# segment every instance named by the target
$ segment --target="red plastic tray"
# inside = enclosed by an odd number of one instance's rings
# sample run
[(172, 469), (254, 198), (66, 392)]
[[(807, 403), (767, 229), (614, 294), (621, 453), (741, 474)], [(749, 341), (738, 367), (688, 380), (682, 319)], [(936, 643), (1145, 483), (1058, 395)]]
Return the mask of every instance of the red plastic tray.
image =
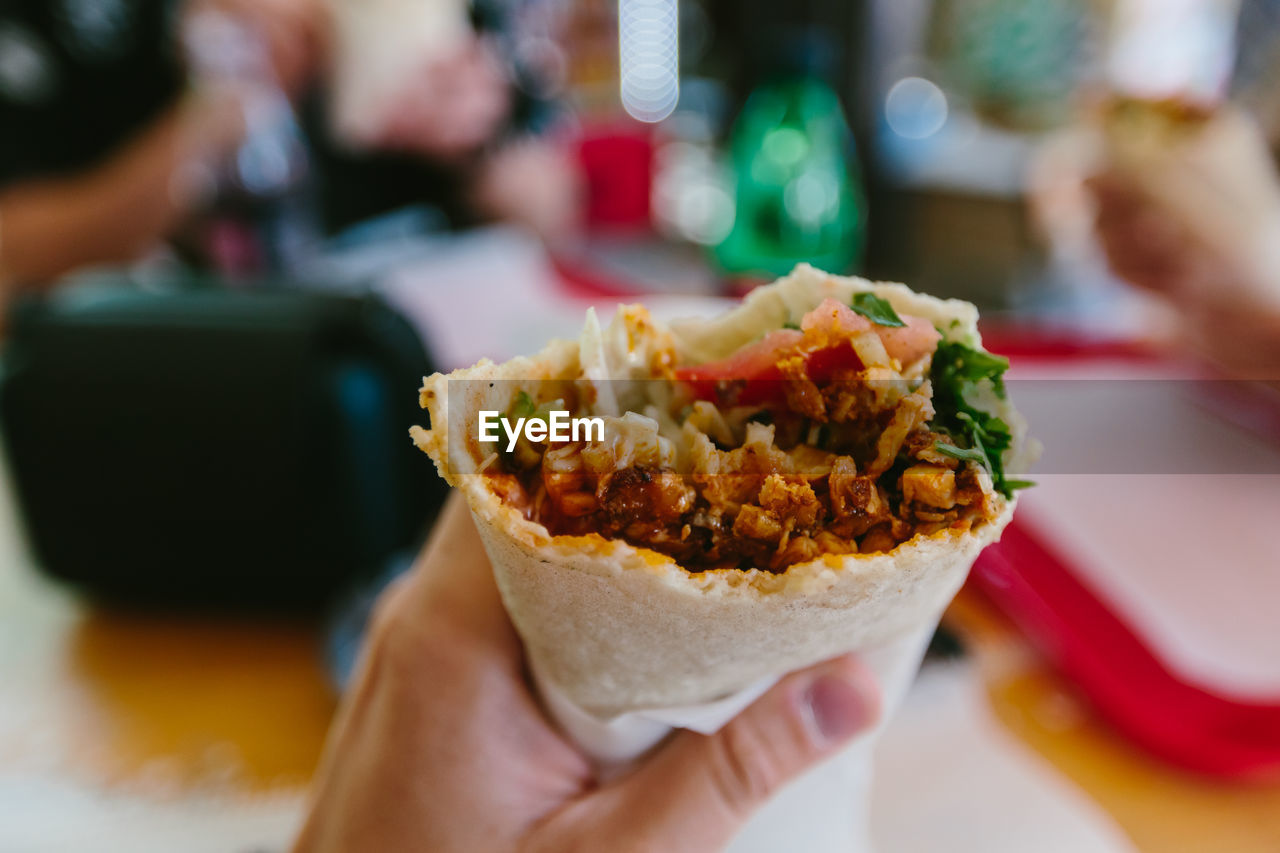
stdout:
[[(1108, 606), (1105, 600), (1072, 570), (1070, 557), (1057, 551), (1028, 518), (1017, 518), (1005, 531), (1001, 541), (980, 555), (969, 584), (1003, 611), (1054, 666), (1064, 674), (1114, 727), (1151, 753), (1179, 767), (1223, 778), (1273, 781), (1280, 777), (1280, 704), (1254, 704), (1226, 698), (1176, 676), (1134, 630)], [(1012, 340), (999, 341), (993, 334), (990, 348), (1016, 358), (1083, 359), (1093, 358), (1151, 360), (1151, 353), (1125, 344), (1058, 341), (1046, 346)]]
[(1223, 698), (1175, 677), (1133, 631), (1104, 604), (1036, 534), (1030, 523), (1016, 520), (1005, 530), (1001, 541), (981, 554), (969, 583), (1004, 612), (1065, 676), (1069, 677), (1114, 727), (1155, 755), (1187, 769), (1223, 777), (1271, 779), (1280, 778), (1280, 705), (1249, 704)]

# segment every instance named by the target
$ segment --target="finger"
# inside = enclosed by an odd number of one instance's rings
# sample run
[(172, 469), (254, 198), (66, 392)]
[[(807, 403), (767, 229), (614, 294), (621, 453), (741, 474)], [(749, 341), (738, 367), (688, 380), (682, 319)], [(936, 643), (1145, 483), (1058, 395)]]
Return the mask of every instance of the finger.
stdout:
[(635, 772), (599, 794), (613, 801), (604, 824), (594, 828), (601, 842), (608, 840), (614, 849), (661, 850), (679, 853), (720, 849), (740, 830), (752, 813), (789, 781), (839, 749), (853, 737), (871, 728), (879, 714), (879, 692), (871, 673), (852, 656), (844, 656), (787, 677), (713, 736), (684, 732)]
[(319, 32), (323, 19), (322, 4), (309, 0), (225, 0), (221, 8), (255, 30), (267, 49), (273, 70), (285, 91), (294, 92), (307, 80), (314, 68), (318, 54)]
[[(517, 651), (494, 652), (500, 638), (511, 636), (477, 534), (464, 500), (449, 500), (419, 565), (385, 594), (353, 686), (344, 697), (317, 773), (316, 793), (296, 851), (513, 850), (517, 836), (566, 800), (580, 795), (590, 781), (589, 763), (546, 722), (519, 670)], [(499, 623), (486, 629), (481, 623), (495, 618)]]
[(1099, 234), (1109, 267), (1114, 275), (1139, 288), (1156, 292), (1165, 292), (1171, 290), (1173, 284), (1172, 275), (1173, 268), (1166, 257), (1149, 250), (1130, 226), (1101, 230)]
[(1086, 187), (1092, 195), (1097, 206), (1097, 215), (1100, 222), (1110, 219), (1126, 219), (1149, 207), (1151, 203), (1139, 187), (1132, 182), (1112, 173), (1101, 173), (1088, 178), (1085, 182)]

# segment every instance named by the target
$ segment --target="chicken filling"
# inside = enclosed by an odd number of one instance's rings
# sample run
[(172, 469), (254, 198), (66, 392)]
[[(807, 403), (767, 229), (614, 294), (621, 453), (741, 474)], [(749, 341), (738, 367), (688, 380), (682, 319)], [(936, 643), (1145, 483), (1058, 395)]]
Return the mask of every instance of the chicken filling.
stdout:
[[(654, 367), (655, 376), (668, 390), (657, 404), (606, 419), (604, 441), (521, 444), (492, 460), (485, 470), (492, 489), (554, 535), (601, 534), (670, 555), (689, 570), (758, 568), (777, 572), (822, 555), (888, 551), (915, 536), (950, 528), (963, 530), (995, 516), (1018, 483), (1004, 478), (999, 456), (1010, 444), (1008, 426), (971, 402), (977, 388), (1002, 397), (1003, 360), (944, 338), (926, 319), (897, 315), (887, 303), (865, 294), (850, 307), (828, 299), (801, 319), (798, 328), (778, 329), (719, 363), (682, 366), (670, 359)], [(554, 402), (590, 412), (589, 392)], [(536, 411), (541, 404), (522, 394), (513, 407)]]

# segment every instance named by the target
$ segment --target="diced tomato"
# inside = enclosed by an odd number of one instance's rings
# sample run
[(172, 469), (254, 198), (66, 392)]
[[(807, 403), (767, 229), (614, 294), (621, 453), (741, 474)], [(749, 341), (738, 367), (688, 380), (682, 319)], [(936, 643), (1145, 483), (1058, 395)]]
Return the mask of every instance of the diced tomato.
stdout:
[(817, 382), (828, 380), (838, 370), (849, 368), (860, 369), (862, 364), (848, 339), (844, 339), (835, 344), (808, 351), (807, 356), (806, 371), (810, 378)]
[(888, 355), (905, 366), (934, 351), (941, 336), (928, 319), (908, 314), (899, 314), (900, 318), (906, 325), (901, 327), (881, 326), (833, 299), (827, 297), (818, 307), (806, 314), (801, 323), (801, 329), (807, 332), (811, 330), (822, 332), (829, 336), (848, 336), (873, 329), (880, 338)]
[(871, 329), (873, 325), (869, 319), (855, 312), (849, 307), (828, 297), (802, 318), (800, 326), (803, 331), (820, 331), (832, 336), (848, 337), (853, 334)]
[(902, 327), (889, 327), (877, 326), (876, 330), (889, 356), (898, 360), (904, 367), (935, 351), (942, 336), (929, 320), (913, 315), (901, 314), (900, 317), (906, 325)]
[(699, 396), (709, 396), (702, 392), (713, 390), (716, 382), (735, 379), (781, 379), (781, 374), (777, 366), (777, 361), (797, 349), (804, 336), (802, 332), (791, 329), (782, 329), (768, 333), (762, 340), (744, 347), (725, 359), (693, 366), (677, 368), (676, 377), (693, 384)]
[(802, 318), (800, 331), (786, 329), (770, 332), (762, 340), (744, 347), (725, 359), (676, 369), (676, 377), (690, 383), (699, 398), (716, 400), (721, 383), (739, 381), (746, 383), (734, 394), (734, 401), (741, 404), (753, 404), (778, 400), (783, 396), (778, 361), (797, 354), (806, 356), (806, 373), (817, 383), (828, 379), (838, 370), (863, 366), (850, 342), (851, 336), (873, 330), (879, 335), (889, 356), (906, 365), (935, 349), (940, 335), (927, 319), (901, 314), (905, 327), (880, 326), (833, 299), (828, 298)]
[(836, 370), (848, 367), (856, 368), (862, 366), (847, 338), (837, 338), (835, 345), (809, 350), (805, 348), (806, 335), (800, 331), (785, 329), (769, 333), (761, 341), (748, 345), (724, 360), (676, 369), (676, 377), (690, 383), (696, 396), (703, 399), (720, 400), (719, 383), (741, 381), (731, 397), (734, 403), (748, 405), (777, 401), (783, 398), (782, 374), (778, 366), (780, 360), (798, 354), (807, 356), (807, 373), (816, 381), (827, 379)]

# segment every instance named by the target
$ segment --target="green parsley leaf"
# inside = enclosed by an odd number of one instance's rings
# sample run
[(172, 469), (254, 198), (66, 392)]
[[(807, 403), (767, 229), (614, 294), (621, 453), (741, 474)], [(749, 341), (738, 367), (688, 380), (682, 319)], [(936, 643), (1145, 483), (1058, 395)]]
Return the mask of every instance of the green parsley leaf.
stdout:
[(1010, 365), (1006, 358), (977, 350), (959, 342), (941, 341), (932, 361), (934, 374), (941, 374), (947, 384), (954, 385), (957, 381), (975, 383), (986, 380), (991, 382), (994, 390), (1000, 398), (1004, 399), (1003, 375)]
[(936, 415), (930, 428), (950, 436), (954, 443), (949, 444), (939, 443), (937, 451), (958, 459), (983, 465), (991, 475), (994, 487), (1008, 498), (1015, 489), (1025, 487), (1025, 481), (1011, 481), (1004, 478), (1003, 455), (1012, 445), (1012, 431), (1002, 419), (974, 405), (972, 397), (982, 383), (989, 383), (993, 392), (1002, 400), (1006, 396), (1002, 376), (1008, 368), (1007, 359), (977, 350), (960, 342), (941, 341), (933, 358), (931, 370)]
[(1005, 479), (1004, 482), (1005, 487), (1011, 491), (1023, 489), (1032, 487), (1036, 485), (1034, 481), (1015, 479)]
[(783, 323), (782, 328), (790, 330), (800, 330), (800, 326), (792, 321), (787, 321)]
[(889, 327), (902, 327), (906, 325), (894, 310), (890, 303), (869, 292), (862, 292), (854, 295), (851, 306), (854, 311), (879, 325)]

